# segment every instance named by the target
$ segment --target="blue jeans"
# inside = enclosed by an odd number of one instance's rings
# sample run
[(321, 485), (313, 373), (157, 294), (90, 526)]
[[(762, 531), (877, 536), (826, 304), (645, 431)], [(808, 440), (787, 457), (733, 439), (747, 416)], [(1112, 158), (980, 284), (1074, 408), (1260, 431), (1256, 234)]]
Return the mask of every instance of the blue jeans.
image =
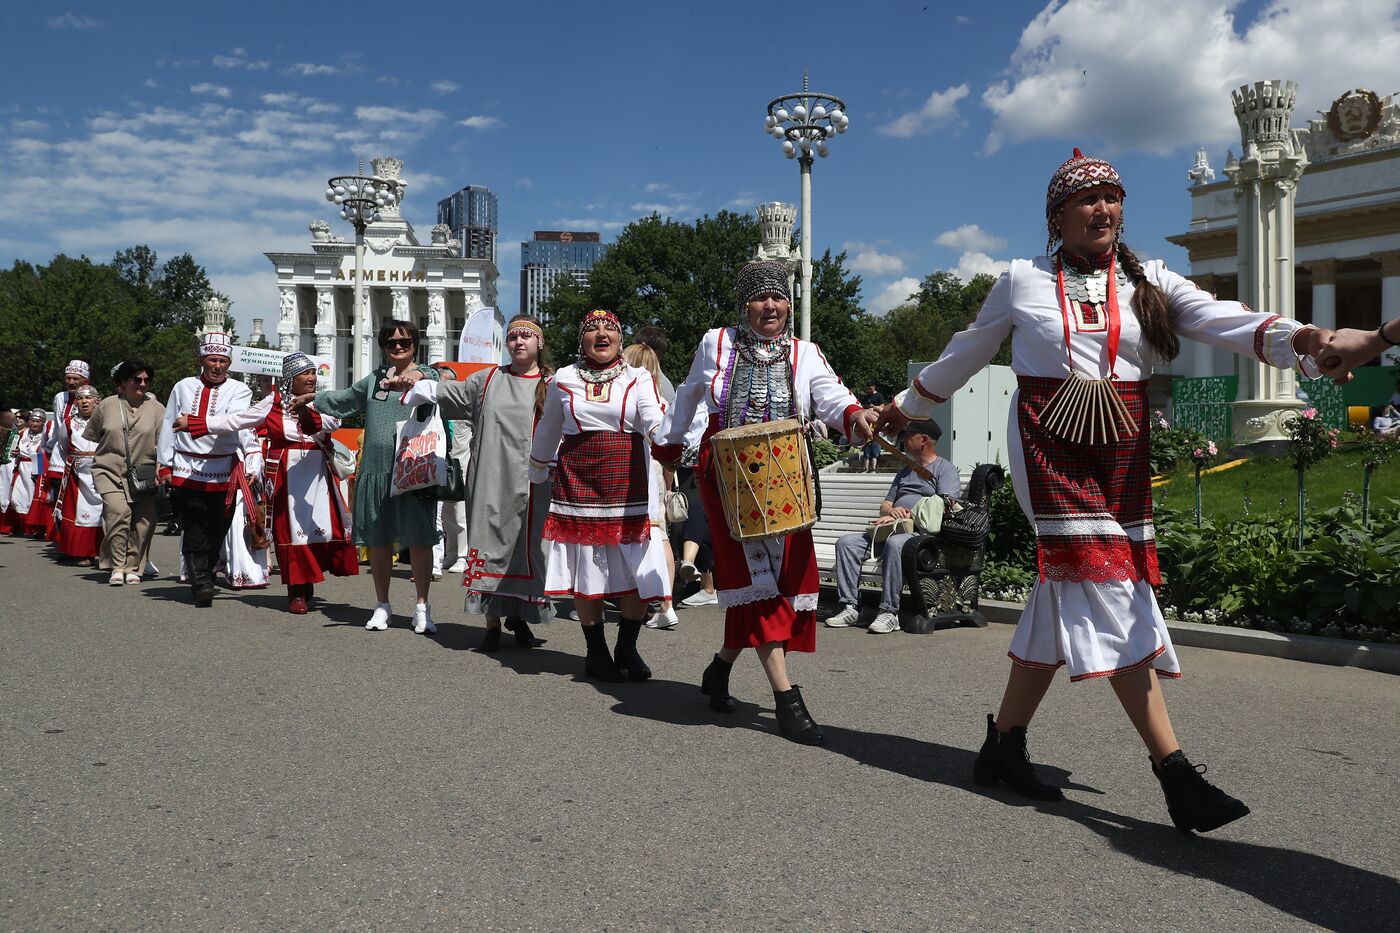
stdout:
[[(858, 606), (858, 588), (861, 566), (870, 550), (871, 540), (869, 533), (851, 533), (838, 538), (835, 546), (838, 600), (845, 606)], [(883, 587), (880, 604), (881, 611), (898, 612), (904, 583), (902, 550), (915, 534), (891, 534), (878, 549), (882, 567)]]

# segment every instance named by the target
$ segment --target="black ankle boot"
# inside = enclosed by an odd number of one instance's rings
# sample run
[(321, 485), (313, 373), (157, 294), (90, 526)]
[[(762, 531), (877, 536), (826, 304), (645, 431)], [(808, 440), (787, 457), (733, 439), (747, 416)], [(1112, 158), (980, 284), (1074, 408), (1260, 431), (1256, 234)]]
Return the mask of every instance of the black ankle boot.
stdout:
[(1177, 750), (1162, 760), (1161, 765), (1153, 764), (1153, 770), (1163, 789), (1171, 818), (1177, 829), (1186, 833), (1211, 831), (1251, 813), (1247, 805), (1211, 784), (1203, 776), (1207, 769), (1205, 765), (1193, 765), (1181, 751)]
[(534, 635), (524, 620), (516, 618), (509, 618), (505, 623), (507, 628), (513, 633), (515, 641), (520, 647), (529, 648), (535, 647)]
[(1018, 793), (1035, 799), (1051, 801), (1064, 799), (1061, 789), (1044, 782), (1039, 778), (1027, 752), (1025, 727), (1016, 727), (1003, 734), (996, 730), (994, 715), (987, 714), (987, 736), (974, 764), (973, 779), (980, 786), (994, 786), (1001, 780)]
[(774, 693), (778, 723), (782, 734), (794, 742), (809, 745), (822, 745), (826, 738), (819, 725), (815, 723), (805, 706), (799, 687), (794, 685), (787, 691)]
[(639, 620), (630, 620), (620, 618), (617, 642), (614, 654), (614, 659), (617, 666), (626, 670), (629, 677), (638, 681), (644, 681), (652, 678), (652, 672), (637, 651), (637, 641), (643, 622)]
[(604, 682), (621, 682), (626, 678), (615, 664), (605, 642), (602, 622), (592, 625), (581, 625), (587, 646), (584, 669), (586, 675)]
[(716, 712), (731, 713), (735, 711), (735, 702), (728, 690), (729, 679), (732, 669), (732, 662), (726, 662), (717, 653), (702, 675), (701, 694), (709, 696), (709, 707)]
[(498, 628), (488, 628), (481, 641), (475, 650), (481, 653), (494, 653), (499, 649), (501, 641), (501, 630)]
[(192, 582), (191, 590), (194, 603), (197, 608), (206, 608), (212, 605), (212, 601), (217, 593), (217, 589), (211, 577), (207, 574), (195, 578)]

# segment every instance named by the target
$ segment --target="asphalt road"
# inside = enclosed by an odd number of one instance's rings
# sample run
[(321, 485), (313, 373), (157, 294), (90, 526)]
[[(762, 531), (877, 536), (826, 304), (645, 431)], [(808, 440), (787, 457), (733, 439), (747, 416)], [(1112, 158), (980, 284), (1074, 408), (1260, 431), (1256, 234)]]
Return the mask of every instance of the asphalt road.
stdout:
[[(775, 736), (771, 695), (751, 654), (735, 668), (736, 716), (712, 716), (696, 686), (722, 629), (718, 610), (687, 610), (675, 632), (644, 632), (640, 648), (658, 676), (648, 684), (600, 685), (581, 679), (582, 636), (569, 621), (541, 629), (542, 648), (474, 654), (482, 620), (462, 614), (457, 577), (434, 587), (438, 636), (415, 636), (400, 617), (386, 634), (362, 630), (371, 596), (367, 576), (328, 584), (321, 614), (287, 616), (281, 586), (190, 609), (185, 590), (168, 576), (140, 587), (106, 588), (104, 575), (55, 564), (36, 542), (0, 540), (0, 928), (18, 930), (400, 930), (721, 930), (1082, 929), (1157, 930), (1394, 929), (1399, 915), (1400, 679), (1383, 674), (1183, 647), (1184, 680), (1165, 686), (1184, 749), (1255, 812), (1210, 836), (1184, 837), (1171, 828), (1145, 753), (1105, 683), (1056, 684), (1031, 731), (1031, 753), (1072, 785), (1065, 803), (1037, 805), (970, 785), (970, 766), (1006, 675), (1009, 625), (920, 636), (822, 630), (817, 654), (794, 659), (795, 678), (830, 738), (826, 748), (802, 748)], [(157, 538), (155, 560), (167, 570), (176, 564), (174, 539)], [(411, 586), (397, 578), (394, 607), (409, 610)]]

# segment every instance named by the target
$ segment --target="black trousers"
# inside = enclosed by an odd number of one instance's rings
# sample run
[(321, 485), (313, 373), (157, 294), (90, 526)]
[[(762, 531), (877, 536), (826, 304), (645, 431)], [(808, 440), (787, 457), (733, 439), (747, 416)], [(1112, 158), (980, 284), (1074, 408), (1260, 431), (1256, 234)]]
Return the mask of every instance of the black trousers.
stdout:
[(183, 529), (182, 550), (189, 582), (193, 585), (211, 581), (213, 570), (217, 565), (222, 545), (232, 522), (232, 515), (225, 512), (225, 491), (207, 492), (180, 487), (170, 487), (170, 498), (173, 514)]

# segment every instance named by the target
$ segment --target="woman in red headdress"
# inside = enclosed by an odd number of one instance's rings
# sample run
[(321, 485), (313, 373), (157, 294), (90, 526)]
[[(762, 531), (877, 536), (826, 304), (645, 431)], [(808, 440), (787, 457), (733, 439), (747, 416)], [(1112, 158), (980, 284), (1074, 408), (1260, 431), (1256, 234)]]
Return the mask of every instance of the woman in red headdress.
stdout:
[(1076, 151), (1054, 174), (1047, 189), (1048, 256), (1013, 261), (990, 292), (974, 323), (952, 338), (942, 356), (923, 370), (903, 397), (888, 407), (880, 426), (901, 427), (907, 420), (925, 417), (988, 363), (1009, 335), (1018, 382), (1009, 434), (1012, 478), (1019, 503), (1037, 531), (1039, 574), (1009, 649), (1013, 664), (999, 712), (987, 718), (986, 740), (976, 761), (973, 778), (981, 785), (1005, 781), (1013, 790), (1040, 799), (1062, 799), (1062, 790), (1039, 779), (1026, 751), (1026, 729), (1059, 667), (1066, 667), (1072, 682), (1106, 677), (1146, 745), (1175, 825), (1183, 831), (1208, 831), (1248, 814), (1246, 805), (1208, 783), (1178, 747), (1158, 678), (1180, 678), (1180, 667), (1152, 587), (1160, 582), (1151, 510), (1147, 389), (1154, 359), (1173, 360), (1184, 337), (1212, 344), (1281, 368), (1297, 367), (1320, 350), (1327, 333), (1274, 314), (1256, 313), (1237, 301), (1220, 301), (1156, 261), (1142, 262), (1121, 240), (1124, 185), (1114, 166)]

